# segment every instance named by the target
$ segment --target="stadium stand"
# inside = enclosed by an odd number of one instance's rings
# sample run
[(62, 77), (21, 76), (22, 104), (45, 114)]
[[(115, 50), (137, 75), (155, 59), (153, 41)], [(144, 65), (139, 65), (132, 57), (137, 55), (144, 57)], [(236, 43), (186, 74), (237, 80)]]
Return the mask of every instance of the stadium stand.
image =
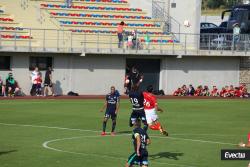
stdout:
[[(1, 10), (0, 13), (0, 33), (1, 45), (13, 45), (13, 42), (14, 40), (16, 44), (14, 45), (24, 46), (22, 45), (27, 45), (27, 42), (32, 39), (33, 39), (33, 37), (29, 35), (28, 31), (24, 30), (24, 28), (20, 27), (20, 23), (14, 21), (13, 16), (9, 14), (4, 12), (4, 10)], [(1, 7), (3, 6), (2, 4)]]
[[(145, 36), (147, 33), (150, 37), (150, 43), (152, 48), (163, 47), (172, 48), (173, 44), (178, 46), (179, 42), (174, 35), (169, 32), (163, 32), (162, 24), (157, 19), (153, 19), (147, 15), (147, 12), (139, 8), (130, 8), (128, 2), (123, 0), (74, 0), (72, 6), (67, 6), (63, 0), (30, 0), (29, 8), (23, 10), (21, 7), (14, 11), (13, 17), (1, 16), (0, 19), (0, 27), (1, 35), (10, 35), (8, 36), (1, 36), (2, 44), (3, 45), (3, 41), (9, 39), (24, 39), (33, 40), (32, 44), (36, 43), (37, 46), (49, 48), (57, 47), (72, 48), (82, 48), (83, 46), (90, 48), (96, 48), (98, 42), (98, 47), (105, 48), (117, 48), (117, 41), (116, 28), (120, 21), (124, 21), (126, 34), (136, 29), (140, 43), (145, 43)], [(12, 7), (13, 4), (7, 3), (3, 6), (7, 9)], [(39, 16), (30, 15), (27, 19), (27, 13), (35, 13)], [(13, 32), (10, 34), (6, 34), (6, 32)], [(18, 33), (25, 33), (21, 35)]]

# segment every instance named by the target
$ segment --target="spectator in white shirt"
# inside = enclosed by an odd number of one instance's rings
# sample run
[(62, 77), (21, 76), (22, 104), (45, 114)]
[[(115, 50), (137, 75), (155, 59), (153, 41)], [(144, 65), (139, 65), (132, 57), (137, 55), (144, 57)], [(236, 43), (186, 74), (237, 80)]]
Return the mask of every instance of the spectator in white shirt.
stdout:
[(30, 78), (32, 85), (32, 87), (30, 91), (30, 95), (33, 96), (35, 95), (36, 91), (37, 84), (35, 80), (37, 77), (38, 79), (39, 74), (40, 76), (40, 72), (38, 68), (39, 67), (35, 67), (34, 71), (31, 72)]

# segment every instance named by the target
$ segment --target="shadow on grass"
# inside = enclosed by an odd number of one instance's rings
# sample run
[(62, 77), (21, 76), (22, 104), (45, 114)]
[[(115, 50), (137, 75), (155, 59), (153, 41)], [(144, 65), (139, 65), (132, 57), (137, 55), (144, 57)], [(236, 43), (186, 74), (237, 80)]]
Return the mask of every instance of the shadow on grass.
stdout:
[(17, 152), (17, 150), (12, 150), (8, 151), (0, 151), (0, 156), (7, 154), (14, 153), (12, 152)]
[(162, 152), (152, 155), (148, 156), (152, 158), (152, 160), (160, 159), (164, 158), (176, 160), (179, 160), (179, 157), (184, 155), (184, 153), (180, 153), (166, 152)]

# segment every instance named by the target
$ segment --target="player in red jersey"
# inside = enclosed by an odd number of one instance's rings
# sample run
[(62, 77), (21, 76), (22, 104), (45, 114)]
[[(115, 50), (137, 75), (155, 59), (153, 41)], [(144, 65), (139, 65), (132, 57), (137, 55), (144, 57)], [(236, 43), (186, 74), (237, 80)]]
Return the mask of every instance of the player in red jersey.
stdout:
[(250, 148), (250, 133), (248, 133), (248, 143), (246, 144), (242, 142), (239, 144), (239, 147), (245, 147)]
[(147, 92), (143, 92), (144, 100), (144, 108), (146, 116), (146, 118), (149, 128), (153, 130), (159, 130), (163, 135), (168, 136), (168, 133), (164, 129), (161, 124), (158, 120), (158, 116), (156, 112), (159, 111), (159, 112), (163, 112), (163, 110), (158, 107), (157, 101), (156, 97), (152, 94), (153, 88), (154, 87), (150, 86), (147, 88)]

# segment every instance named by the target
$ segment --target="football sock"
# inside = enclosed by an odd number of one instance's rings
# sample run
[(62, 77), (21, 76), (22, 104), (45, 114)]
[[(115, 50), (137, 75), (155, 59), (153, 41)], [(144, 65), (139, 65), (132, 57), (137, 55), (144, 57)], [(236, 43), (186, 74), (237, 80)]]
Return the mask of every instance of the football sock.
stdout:
[(250, 133), (248, 133), (248, 143), (250, 143)]
[(112, 132), (116, 131), (115, 130), (116, 125), (116, 121), (113, 121), (112, 124)]
[(106, 126), (107, 122), (105, 121), (103, 121), (103, 132), (107, 131), (106, 130)]
[(155, 124), (150, 126), (150, 129), (155, 130), (161, 130), (162, 128), (161, 129), (161, 124), (158, 122), (156, 123)]
[(152, 130), (158, 130), (156, 126), (154, 125), (152, 125), (148, 127)]
[(162, 128), (160, 123), (158, 121), (155, 125), (158, 130), (161, 130)]
[(133, 123), (131, 119), (131, 117), (129, 121), (129, 126), (132, 127), (133, 127)]
[(147, 131), (148, 127), (148, 125), (144, 125), (143, 129), (146, 131)]

